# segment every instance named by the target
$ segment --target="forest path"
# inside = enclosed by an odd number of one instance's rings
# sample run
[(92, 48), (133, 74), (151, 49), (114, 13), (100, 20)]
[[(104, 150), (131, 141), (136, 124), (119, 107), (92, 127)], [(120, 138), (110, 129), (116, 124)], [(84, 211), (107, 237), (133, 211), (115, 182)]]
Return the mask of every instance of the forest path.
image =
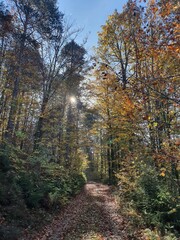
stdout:
[(46, 227), (40, 235), (32, 239), (35, 240), (97, 240), (127, 240), (128, 238), (126, 232), (126, 223), (122, 217), (118, 213), (118, 205), (110, 191), (110, 187), (106, 185), (95, 183), (87, 183), (85, 188), (67, 207), (50, 225)]

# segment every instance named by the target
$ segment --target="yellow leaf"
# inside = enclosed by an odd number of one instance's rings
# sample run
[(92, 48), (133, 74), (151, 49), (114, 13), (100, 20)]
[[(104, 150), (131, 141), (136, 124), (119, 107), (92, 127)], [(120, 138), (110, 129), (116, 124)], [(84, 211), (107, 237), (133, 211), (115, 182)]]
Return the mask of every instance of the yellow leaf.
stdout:
[(157, 127), (158, 123), (156, 122), (154, 122), (153, 125), (155, 127)]
[(161, 172), (160, 176), (164, 177), (165, 176), (165, 172)]

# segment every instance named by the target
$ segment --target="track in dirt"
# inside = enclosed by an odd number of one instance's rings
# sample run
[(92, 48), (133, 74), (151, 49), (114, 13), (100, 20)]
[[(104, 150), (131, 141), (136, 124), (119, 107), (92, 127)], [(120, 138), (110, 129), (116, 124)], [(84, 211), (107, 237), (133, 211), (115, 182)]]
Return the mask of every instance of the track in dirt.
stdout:
[(63, 212), (48, 226), (40, 233), (32, 238), (35, 240), (99, 240), (127, 240), (128, 238), (126, 234), (126, 224), (122, 217), (118, 213), (118, 205), (115, 200), (110, 191), (109, 186), (101, 184), (93, 183), (88, 183), (83, 191), (74, 199), (71, 202)]

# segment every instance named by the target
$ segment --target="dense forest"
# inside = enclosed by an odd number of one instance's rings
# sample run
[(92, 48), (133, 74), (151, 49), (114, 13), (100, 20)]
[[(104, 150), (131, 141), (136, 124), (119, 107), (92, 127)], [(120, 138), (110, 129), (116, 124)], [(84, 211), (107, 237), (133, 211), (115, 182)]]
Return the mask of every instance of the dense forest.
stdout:
[(58, 7), (56, 0), (11, 0), (0, 3), (0, 161), (0, 239), (25, 239), (20, 237), (25, 230), (32, 231), (39, 229), (70, 202), (81, 191), (87, 180), (96, 181), (113, 186), (113, 194), (122, 210), (121, 214), (130, 221), (134, 229), (140, 229), (145, 238), (136, 238), (131, 235), (129, 239), (152, 239), (176, 240), (180, 235), (180, 182), (179, 173), (180, 169), (179, 154), (180, 139), (179, 124), (180, 71), (179, 48), (179, 0), (154, 0), (144, 1), (128, 0), (122, 12), (114, 11), (104, 24), (98, 34), (98, 43), (93, 54), (90, 58), (83, 44), (76, 41), (80, 29), (76, 29), (65, 17)]

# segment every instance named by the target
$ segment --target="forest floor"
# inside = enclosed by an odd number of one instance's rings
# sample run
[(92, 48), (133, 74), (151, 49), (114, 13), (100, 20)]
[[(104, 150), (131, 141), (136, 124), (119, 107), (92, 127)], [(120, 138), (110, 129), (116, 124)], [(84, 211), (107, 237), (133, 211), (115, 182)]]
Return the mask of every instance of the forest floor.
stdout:
[(40, 232), (32, 236), (27, 236), (22, 239), (35, 240), (86, 240), (125, 240), (130, 239), (127, 233), (128, 223), (119, 213), (119, 208), (115, 198), (111, 192), (111, 188), (109, 186), (92, 182), (92, 183), (87, 183), (84, 190), (70, 202), (70, 203), (53, 221)]

